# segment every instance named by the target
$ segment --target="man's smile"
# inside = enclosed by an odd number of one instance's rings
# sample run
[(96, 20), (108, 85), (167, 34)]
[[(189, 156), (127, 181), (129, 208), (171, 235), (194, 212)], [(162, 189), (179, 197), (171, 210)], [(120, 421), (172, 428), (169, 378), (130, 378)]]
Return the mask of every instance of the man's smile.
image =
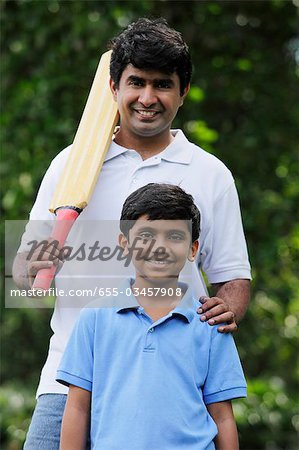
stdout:
[(156, 116), (161, 113), (161, 111), (155, 110), (150, 110), (138, 108), (132, 108), (136, 113), (142, 117), (147, 118), (152, 118)]

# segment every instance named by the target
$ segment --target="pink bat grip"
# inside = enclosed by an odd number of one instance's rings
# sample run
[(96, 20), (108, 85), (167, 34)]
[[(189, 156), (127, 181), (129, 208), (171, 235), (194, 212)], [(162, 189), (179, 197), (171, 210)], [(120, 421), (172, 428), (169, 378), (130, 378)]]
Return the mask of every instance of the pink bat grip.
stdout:
[[(51, 238), (59, 242), (59, 246), (62, 247), (63, 246), (71, 228), (72, 228), (73, 224), (79, 215), (78, 211), (71, 209), (58, 209), (56, 213), (56, 219), (53, 231), (52, 232)], [(50, 288), (53, 279), (57, 268), (56, 266), (53, 266), (48, 269), (43, 269), (39, 270), (36, 276), (33, 284), (32, 289), (40, 289), (46, 291)]]

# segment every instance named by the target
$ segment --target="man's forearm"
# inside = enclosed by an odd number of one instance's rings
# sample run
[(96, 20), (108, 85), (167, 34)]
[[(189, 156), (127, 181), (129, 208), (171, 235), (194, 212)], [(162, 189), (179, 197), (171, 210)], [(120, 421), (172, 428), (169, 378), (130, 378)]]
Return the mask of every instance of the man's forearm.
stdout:
[(250, 280), (242, 279), (236, 279), (224, 283), (212, 284), (213, 291), (213, 295), (223, 299), (228, 305), (230, 309), (235, 315), (235, 320), (238, 324), (241, 321), (245, 314), (249, 304), (250, 298)]

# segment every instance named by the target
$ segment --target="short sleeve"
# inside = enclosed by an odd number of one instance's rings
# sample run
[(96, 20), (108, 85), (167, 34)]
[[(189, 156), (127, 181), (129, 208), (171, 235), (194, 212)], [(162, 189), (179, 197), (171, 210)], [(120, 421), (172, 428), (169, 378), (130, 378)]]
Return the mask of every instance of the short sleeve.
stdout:
[(68, 342), (57, 373), (56, 380), (57, 381), (67, 386), (72, 385), (91, 391), (92, 387), (93, 361), (93, 343), (95, 320), (95, 311), (92, 309), (86, 309), (82, 311), (70, 337)]
[(209, 230), (202, 245), (202, 268), (207, 276), (209, 283), (218, 283), (227, 281), (238, 278), (251, 279), (250, 266), (248, 258), (247, 247), (243, 229), (239, 200), (236, 188), (233, 181), (226, 190), (216, 201), (213, 207), (212, 219), (209, 226)]
[(223, 334), (218, 332), (216, 327), (213, 327), (211, 339), (209, 359), (208, 372), (203, 389), (203, 393), (205, 404), (209, 404), (241, 397), (246, 397), (246, 383), (238, 353), (233, 338), (230, 334)]
[(24, 232), (18, 252), (19, 253), (30, 251), (31, 247), (27, 244), (33, 240), (40, 241), (49, 237), (52, 230), (52, 225), (55, 218), (54, 214), (50, 213), (49, 210), (50, 205), (55, 189), (65, 165), (71, 149), (70, 145), (56, 156), (51, 163), (44, 176), (38, 191), (36, 199), (30, 213), (30, 219), (26, 226), (25, 232)]

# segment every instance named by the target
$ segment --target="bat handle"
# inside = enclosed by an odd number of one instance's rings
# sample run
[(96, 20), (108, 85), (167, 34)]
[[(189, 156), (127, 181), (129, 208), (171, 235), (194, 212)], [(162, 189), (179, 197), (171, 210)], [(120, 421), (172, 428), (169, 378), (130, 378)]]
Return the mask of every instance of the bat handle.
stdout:
[[(60, 248), (64, 245), (66, 239), (75, 221), (80, 213), (78, 210), (67, 208), (61, 208), (56, 211), (56, 219), (54, 227), (51, 235), (51, 239), (58, 241)], [(33, 284), (32, 289), (44, 290), (45, 291), (49, 290), (57, 268), (55, 265), (51, 267), (46, 269), (40, 269), (36, 276)]]

